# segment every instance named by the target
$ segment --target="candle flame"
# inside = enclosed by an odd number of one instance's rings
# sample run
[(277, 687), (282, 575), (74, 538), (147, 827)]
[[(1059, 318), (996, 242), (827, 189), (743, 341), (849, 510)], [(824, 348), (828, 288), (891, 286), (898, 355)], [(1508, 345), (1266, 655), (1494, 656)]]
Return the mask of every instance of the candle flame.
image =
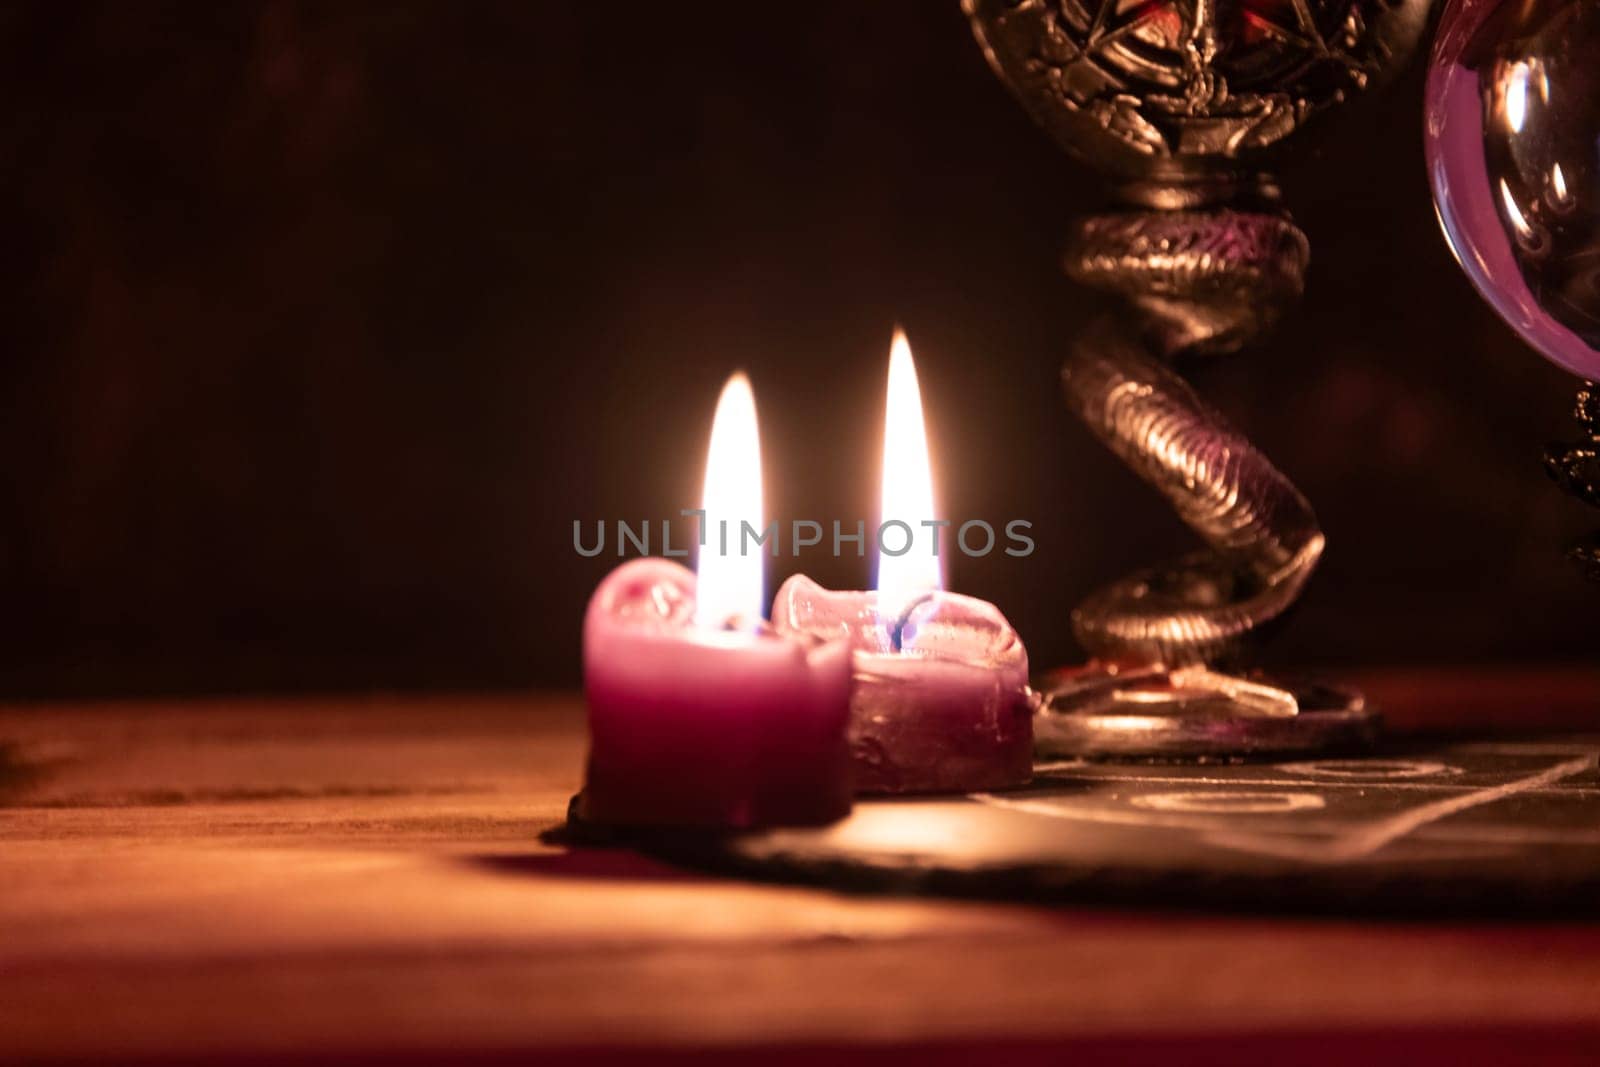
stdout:
[[(761, 533), (763, 508), (759, 434), (755, 402), (749, 379), (742, 372), (731, 376), (721, 393), (713, 420), (702, 499), (701, 536), (697, 564), (696, 625), (717, 630), (733, 625), (750, 629), (763, 618), (764, 583), (762, 550), (753, 537)], [(754, 533), (747, 543), (740, 524), (747, 522)]]
[[(880, 616), (894, 620), (921, 594), (942, 588), (940, 556), (934, 552), (936, 528), (922, 524), (935, 520), (933, 482), (919, 386), (909, 343), (903, 331), (897, 329), (892, 343), (888, 378), (881, 479), (881, 541), (877, 577)], [(908, 549), (899, 555), (882, 549), (898, 550), (907, 540), (906, 530), (888, 525), (893, 522), (904, 523), (910, 532)]]

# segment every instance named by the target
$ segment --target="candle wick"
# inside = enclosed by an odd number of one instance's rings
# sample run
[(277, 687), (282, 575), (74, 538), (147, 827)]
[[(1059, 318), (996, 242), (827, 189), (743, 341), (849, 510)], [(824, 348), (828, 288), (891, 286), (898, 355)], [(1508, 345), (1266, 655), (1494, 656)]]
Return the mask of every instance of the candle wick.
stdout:
[(904, 630), (908, 623), (912, 613), (933, 598), (933, 593), (929, 592), (922, 595), (910, 602), (898, 616), (886, 625), (886, 629), (891, 652), (900, 653), (904, 651)]

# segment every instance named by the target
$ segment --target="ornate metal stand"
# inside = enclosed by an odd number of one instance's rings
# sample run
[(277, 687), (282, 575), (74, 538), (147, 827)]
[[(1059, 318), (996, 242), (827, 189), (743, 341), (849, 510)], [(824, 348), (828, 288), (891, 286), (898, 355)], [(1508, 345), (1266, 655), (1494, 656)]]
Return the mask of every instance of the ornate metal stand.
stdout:
[(1278, 204), (1278, 187), (1262, 167), (1271, 149), (1310, 118), (1399, 66), (1419, 36), (1429, 0), (1151, 0), (963, 0), (991, 67), (1062, 146), (1110, 174), (1125, 210), (1086, 218), (1068, 244), (1066, 272), (1076, 280), (1116, 295), (1122, 301), (1071, 342), (1062, 374), (1067, 403), (1099, 438), (1168, 500), (1209, 550), (1117, 581), (1091, 596), (1073, 614), (1074, 631), (1095, 659), (1083, 670), (1061, 673), (1049, 683), (1035, 733), (1041, 750), (1066, 754), (1202, 758), (1357, 747), (1371, 740), (1375, 720), (1357, 695), (1221, 670), (1238, 661), (1243, 642), (1294, 604), (1326, 543), (1309, 504), (1284, 475), (1196, 394), (1174, 366), (1238, 349), (1260, 338), (1300, 297), (1309, 244)]
[[(1547, 473), (1567, 493), (1594, 507), (1600, 507), (1600, 385), (1586, 381), (1576, 393), (1575, 418), (1582, 439), (1574, 444), (1561, 443), (1548, 445), (1543, 456)], [(1593, 534), (1570, 546), (1567, 555), (1590, 581), (1600, 582), (1600, 534)]]

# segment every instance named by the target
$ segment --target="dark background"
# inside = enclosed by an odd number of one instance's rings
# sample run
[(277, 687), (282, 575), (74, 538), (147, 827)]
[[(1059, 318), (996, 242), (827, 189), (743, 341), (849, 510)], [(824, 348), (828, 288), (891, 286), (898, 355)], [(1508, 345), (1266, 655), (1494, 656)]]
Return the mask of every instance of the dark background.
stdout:
[[(695, 502), (711, 405), (729, 370), (748, 369), (761, 405), (771, 515), (872, 519), (882, 379), (892, 325), (908, 328), (923, 378), (943, 507), (956, 518), (1032, 519), (1041, 549), (1030, 559), (955, 560), (953, 586), (1002, 605), (1042, 666), (1074, 657), (1068, 607), (1100, 581), (1191, 547), (1188, 531), (1063, 413), (1054, 376), (1064, 341), (1090, 318), (1097, 299), (1062, 280), (1055, 261), (1070, 219), (1101, 200), (1093, 175), (1060, 155), (988, 73), (954, 0), (821, 0), (803, 5), (570, 3), (32, 3), (1, 8), (5, 331), (0, 438), (7, 459), (0, 542), (5, 608), (0, 696), (324, 688), (573, 685), (583, 601), (615, 559), (579, 559), (570, 546), (573, 519), (665, 517)], [(1271, 657), (1308, 665), (1590, 658), (1596, 599), (1560, 554), (1593, 517), (1544, 480), (1538, 448), (1566, 431), (1572, 381), (1525, 349), (1475, 296), (1437, 233), (1420, 153), (1421, 60), (1385, 95), (1324, 126), (1282, 172), (1290, 204), (1314, 248), (1304, 308), (1267, 346), (1212, 366), (1198, 381), (1314, 501), (1331, 542), (1324, 566)], [(868, 560), (803, 559), (825, 585), (864, 585)]]

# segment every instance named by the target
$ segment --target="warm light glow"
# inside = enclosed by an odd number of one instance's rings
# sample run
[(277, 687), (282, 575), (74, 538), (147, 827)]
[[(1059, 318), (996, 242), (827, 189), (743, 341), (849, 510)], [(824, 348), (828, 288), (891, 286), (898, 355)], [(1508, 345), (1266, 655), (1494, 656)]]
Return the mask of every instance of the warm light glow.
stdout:
[(1507, 122), (1512, 132), (1520, 133), (1525, 122), (1527, 107), (1527, 94), (1529, 71), (1527, 64), (1519, 61), (1512, 66), (1505, 87), (1505, 110)]
[(1551, 174), (1551, 185), (1558, 206), (1565, 206), (1569, 198), (1568, 189), (1563, 171), (1558, 161), (1552, 165)]
[[(919, 387), (909, 344), (903, 331), (896, 330), (891, 349), (884, 430), (880, 524), (899, 522), (906, 527), (888, 526), (883, 530), (883, 547), (878, 556), (877, 584), (881, 615), (894, 618), (920, 594), (942, 587), (940, 557), (934, 550), (936, 528), (922, 524), (936, 519), (930, 462)], [(940, 549), (952, 535), (947, 528), (939, 541)], [(909, 550), (894, 556), (908, 540), (907, 527), (909, 532)]]
[[(720, 395), (712, 427), (702, 502), (701, 543), (697, 559), (698, 576), (695, 621), (700, 627), (721, 629), (735, 619), (740, 628), (751, 628), (761, 619), (764, 599), (762, 547), (753, 540), (763, 529), (763, 511), (759, 435), (755, 403), (750, 383), (743, 373), (732, 375)], [(740, 523), (748, 523), (752, 533), (747, 542)]]

